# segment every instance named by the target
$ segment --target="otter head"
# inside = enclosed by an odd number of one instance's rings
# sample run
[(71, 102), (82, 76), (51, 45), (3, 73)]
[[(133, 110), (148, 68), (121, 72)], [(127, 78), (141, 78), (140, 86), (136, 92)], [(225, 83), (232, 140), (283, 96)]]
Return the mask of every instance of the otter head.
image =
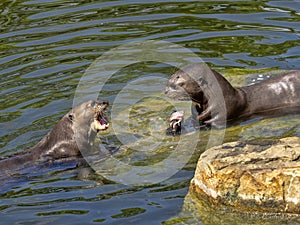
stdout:
[(68, 115), (69, 119), (72, 121), (73, 125), (77, 131), (81, 130), (92, 131), (96, 133), (100, 131), (101, 130), (106, 130), (109, 126), (108, 120), (104, 112), (108, 106), (110, 104), (106, 101), (98, 100), (89, 100), (89, 101), (81, 103), (81, 104), (72, 109)]
[(68, 115), (69, 119), (70, 119), (72, 124), (71, 126), (74, 133), (74, 138), (79, 149), (90, 149), (94, 145), (94, 141), (98, 132), (102, 130), (106, 130), (109, 126), (108, 120), (104, 112), (107, 107), (110, 104), (106, 101), (98, 100), (90, 100), (85, 102), (84, 102), (72, 109)]
[(89, 100), (78, 105), (68, 112), (56, 125), (36, 146), (36, 148), (41, 150), (41, 159), (44, 160), (49, 158), (54, 159), (67, 157), (74, 156), (80, 156), (81, 154), (80, 149), (87, 149), (91, 147), (94, 141), (97, 134), (100, 130), (106, 130), (109, 125), (108, 120), (104, 112), (108, 105), (108, 101), (96, 100)]
[(176, 72), (171, 76), (166, 85), (165, 90), (165, 94), (169, 97), (176, 100), (181, 100), (186, 101), (191, 100), (198, 103), (203, 104), (207, 103), (207, 100), (205, 96), (204, 91), (207, 85), (207, 82), (204, 77), (201, 76), (201, 69), (199, 72), (199, 65), (195, 64), (192, 64)]
[(236, 100), (237, 96), (236, 91), (226, 79), (219, 73), (211, 69), (205, 63), (201, 63), (197, 64), (192, 64), (184, 67), (171, 76), (166, 86), (165, 94), (170, 97), (177, 100), (193, 100), (192, 111), (193, 117), (202, 124), (222, 127), (227, 116), (227, 105), (234, 105), (228, 108), (235, 108)]

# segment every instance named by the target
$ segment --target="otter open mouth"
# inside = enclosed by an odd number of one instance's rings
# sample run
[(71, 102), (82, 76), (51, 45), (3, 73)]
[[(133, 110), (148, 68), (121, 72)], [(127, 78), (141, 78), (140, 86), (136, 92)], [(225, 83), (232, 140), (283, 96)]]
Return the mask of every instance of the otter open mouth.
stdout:
[(94, 116), (94, 125), (95, 129), (97, 132), (101, 130), (105, 130), (109, 127), (109, 123), (107, 118), (104, 112), (108, 106), (109, 104), (108, 102), (104, 101), (99, 101), (99, 100), (95, 102), (96, 104), (94, 106), (95, 113)]

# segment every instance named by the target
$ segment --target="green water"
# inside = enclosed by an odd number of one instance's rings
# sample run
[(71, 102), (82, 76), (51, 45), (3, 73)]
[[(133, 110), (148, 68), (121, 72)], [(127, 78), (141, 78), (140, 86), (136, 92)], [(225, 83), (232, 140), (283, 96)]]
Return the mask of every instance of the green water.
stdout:
[[(89, 82), (92, 76), (85, 76), (92, 63), (109, 51), (136, 41), (145, 42), (151, 40), (173, 43), (190, 50), (214, 68), (222, 72), (233, 84), (238, 86), (252, 82), (260, 77), (247, 75), (268, 71), (289, 70), (299, 69), (300, 2), (296, 1), (215, 1), (99, 1), (31, 0), (33, 1), (0, 1), (0, 63), (1, 67), (0, 86), (0, 156), (26, 150), (39, 141), (73, 105), (73, 100), (78, 90), (77, 86), (80, 81)], [(166, 125), (168, 116), (176, 103), (168, 101), (162, 94), (163, 82), (175, 71), (174, 67), (161, 61), (164, 55), (150, 57), (151, 48), (145, 55), (153, 60), (149, 62), (135, 62), (111, 74), (106, 82), (101, 71), (97, 71), (97, 78), (90, 88), (82, 91), (92, 94), (94, 85), (99, 92), (99, 83), (105, 83), (99, 95), (113, 104), (109, 111), (112, 127), (101, 135), (103, 145), (122, 146), (119, 156), (123, 163), (141, 168), (144, 174), (137, 175), (143, 185), (135, 186), (115, 183), (114, 179), (120, 179), (115, 175), (124, 171), (102, 171), (104, 177), (112, 180), (104, 179), (96, 174), (82, 178), (78, 169), (71, 167), (58, 167), (44, 174), (33, 175), (17, 181), (9, 180), (1, 187), (0, 202), (0, 212), (1, 224), (171, 224), (178, 224), (183, 221), (192, 224), (202, 224), (198, 217), (193, 218), (192, 214), (181, 215), (184, 201), (199, 155), (211, 144), (222, 142), (263, 138), (278, 138), (290, 136), (300, 136), (299, 120), (297, 116), (292, 116), (254, 121), (226, 129), (224, 136), (216, 131), (200, 132), (197, 136), (196, 147), (189, 138), (166, 137), (163, 132)], [(162, 176), (164, 164), (159, 164), (171, 158), (174, 166), (182, 155), (184, 159), (182, 168), (170, 167), (174, 173), (156, 183), (144, 180), (151, 171), (143, 171), (143, 167), (159, 168)], [(125, 48), (117, 57), (121, 66), (130, 51)], [(169, 56), (174, 57), (174, 61), (184, 53), (176, 48)], [(178, 143), (188, 143), (192, 148), (178, 147)], [(203, 216), (203, 224), (209, 224), (208, 216)], [(194, 58), (184, 57), (186, 61), (194, 62)], [(146, 82), (135, 86), (138, 79)], [(188, 108), (190, 103), (185, 103), (184, 107)], [(217, 220), (222, 225), (222, 217)], [(176, 149), (174, 158), (170, 157)], [(240, 219), (236, 224), (243, 224)]]

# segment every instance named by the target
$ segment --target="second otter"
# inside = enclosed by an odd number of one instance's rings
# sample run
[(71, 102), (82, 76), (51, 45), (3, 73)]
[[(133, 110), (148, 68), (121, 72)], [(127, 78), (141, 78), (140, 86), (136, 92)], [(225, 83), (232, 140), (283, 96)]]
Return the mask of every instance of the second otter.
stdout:
[(274, 77), (256, 84), (239, 88), (235, 88), (219, 73), (211, 69), (206, 64), (191, 64), (174, 73), (170, 78), (166, 85), (165, 94), (173, 99), (182, 100), (192, 100), (192, 114), (194, 119), (204, 126), (210, 126), (216, 128), (224, 128), (228, 123), (229, 125), (255, 117), (260, 116), (277, 116), (292, 113), (300, 113), (300, 71), (295, 71)]
[(91, 148), (97, 133), (101, 130), (106, 130), (109, 125), (107, 118), (104, 112), (108, 105), (108, 101), (96, 100), (92, 100), (81, 103), (66, 114), (44, 138), (37, 144), (29, 150), (22, 152), (0, 159), (0, 170), (2, 175), (10, 175), (20, 171), (25, 167), (33, 165), (38, 162), (52, 161), (53, 160), (74, 157), (82, 157), (80, 150)]

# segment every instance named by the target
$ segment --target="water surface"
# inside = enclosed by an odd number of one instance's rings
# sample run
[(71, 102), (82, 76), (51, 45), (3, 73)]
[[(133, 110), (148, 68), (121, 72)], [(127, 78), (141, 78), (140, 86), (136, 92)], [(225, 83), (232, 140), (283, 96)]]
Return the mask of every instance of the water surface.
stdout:
[[(135, 41), (160, 40), (175, 43), (191, 50), (211, 66), (231, 77), (234, 84), (239, 85), (251, 73), (255, 73), (264, 67), (270, 70), (292, 70), (299, 69), (300, 45), (299, 31), (300, 25), (300, 3), (296, 1), (151, 1), (90, 1), (21, 0), (17, 1), (2, 1), (0, 9), (0, 63), (1, 67), (0, 86), (0, 157), (30, 148), (41, 139), (72, 106), (76, 88), (78, 83), (91, 63), (106, 52), (121, 45)], [(44, 174), (36, 174), (15, 183), (8, 181), (0, 196), (0, 216), (2, 224), (172, 224), (190, 220), (179, 216), (198, 157), (206, 147), (207, 137), (212, 134), (203, 132), (199, 135), (201, 140), (188, 163), (180, 170), (169, 178), (156, 184), (133, 187), (115, 183), (95, 175), (87, 178), (82, 178), (79, 170), (70, 166), (57, 168)], [(288, 116), (280, 118), (256, 121), (228, 129), (224, 141), (245, 140), (259, 138), (279, 138), (289, 136), (300, 136), (298, 116)], [(174, 67), (157, 62), (144, 62), (129, 66), (112, 75), (105, 88), (101, 93), (101, 97), (113, 102), (127, 84), (146, 75), (158, 76), (165, 79), (174, 71)], [(156, 110), (148, 106), (154, 99), (144, 99), (147, 105), (140, 101), (130, 113), (131, 131), (139, 137), (151, 133), (153, 124), (162, 125), (173, 108), (166, 103)], [(159, 131), (159, 138), (165, 140), (165, 146), (158, 147), (150, 157), (146, 153), (136, 156), (134, 151), (127, 151), (127, 163), (134, 156), (130, 163), (140, 164), (148, 160), (159, 161), (170, 155), (171, 146), (176, 146), (178, 139), (163, 136), (163, 132)], [(112, 129), (103, 134), (103, 144), (119, 145), (121, 140), (116, 139)], [(148, 83), (149, 87), (158, 90), (163, 84), (155, 85)], [(121, 93), (121, 97), (128, 99), (128, 95)]]

